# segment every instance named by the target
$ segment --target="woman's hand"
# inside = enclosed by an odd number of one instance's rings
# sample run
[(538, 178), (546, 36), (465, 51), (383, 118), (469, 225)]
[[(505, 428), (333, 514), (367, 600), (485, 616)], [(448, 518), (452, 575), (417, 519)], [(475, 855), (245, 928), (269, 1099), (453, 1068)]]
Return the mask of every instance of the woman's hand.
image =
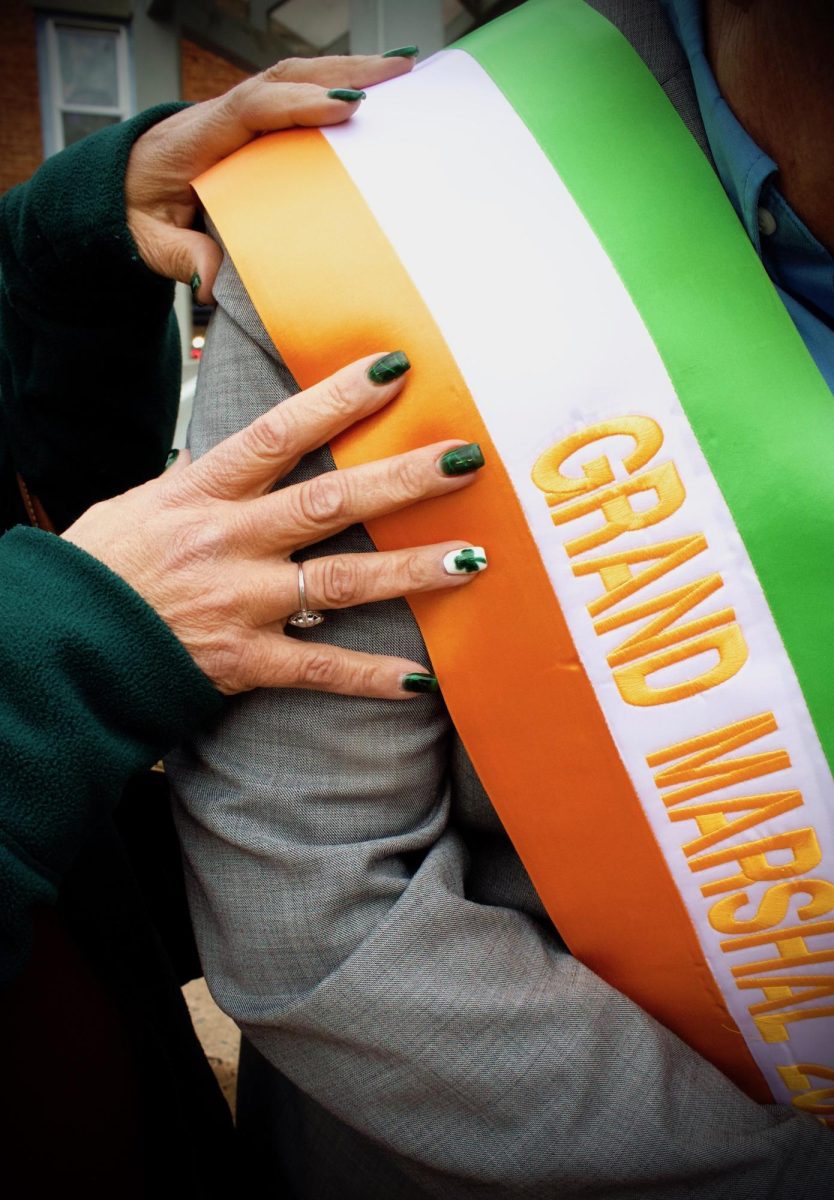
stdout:
[[(408, 364), (403, 354), (382, 359), (388, 382), (376, 383), (368, 373), (378, 357), (362, 359), (314, 387), (285, 401), (194, 463), (180, 465), (126, 494), (93, 506), (62, 535), (121, 575), (159, 614), (217, 688), (228, 694), (263, 686), (290, 686), (395, 699), (408, 698), (403, 677), (426, 668), (408, 660), (362, 654), (284, 634), (287, 617), (299, 609), (298, 568), (289, 555), (351, 525), (469, 485), (481, 460), (476, 452), (455, 455), (454, 469), (470, 473), (445, 475), (439, 460), (462, 443), (448, 441), (353, 469), (329, 472), (303, 483), (272, 492), (275, 481), (288, 473), (303, 455), (393, 399), (401, 389)], [(311, 609), (332, 609), (432, 589), (465, 585), (472, 576), (466, 563), (461, 574), (449, 574), (443, 557), (467, 544), (460, 541), (393, 552), (322, 557), (305, 562), (306, 606)]]
[(130, 156), (125, 182), (127, 222), (142, 259), (156, 273), (191, 284), (197, 298), (206, 304), (211, 299), (213, 283), (222, 258), (220, 249), (208, 236), (192, 229), (198, 205), (190, 181), (261, 133), (297, 126), (317, 126), (341, 123), (353, 115), (361, 101), (328, 96), (332, 89), (355, 91), (408, 72), (413, 65), (413, 56), (337, 56), (314, 59), (287, 59), (214, 99), (184, 110), (152, 127), (136, 141)]

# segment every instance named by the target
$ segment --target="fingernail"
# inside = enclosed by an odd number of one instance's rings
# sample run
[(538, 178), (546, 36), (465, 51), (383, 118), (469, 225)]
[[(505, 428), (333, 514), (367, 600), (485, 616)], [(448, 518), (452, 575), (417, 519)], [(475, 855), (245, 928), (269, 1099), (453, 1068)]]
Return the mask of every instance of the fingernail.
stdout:
[(354, 102), (364, 100), (367, 94), (364, 91), (351, 89), (336, 88), (327, 91), (327, 97), (335, 100), (339, 100), (345, 102)]
[(190, 282), (190, 286), (193, 297), (196, 297), (198, 291), (201, 285), (201, 278), (199, 274), (195, 272), (192, 276)]
[(367, 373), (370, 381), (376, 384), (385, 384), (398, 378), (410, 369), (411, 365), (406, 354), (400, 350), (385, 355), (372, 364)]
[(476, 573), (485, 570), (488, 565), (486, 553), (483, 547), (472, 546), (449, 552), (443, 557), (443, 567), (446, 573), (451, 575)]
[(412, 58), (417, 56), (419, 52), (419, 47), (415, 45), (409, 45), (385, 51), (382, 55), (383, 58), (399, 57), (408, 58)]
[(413, 672), (404, 675), (401, 680), (400, 685), (403, 691), (417, 693), (435, 693), (439, 691), (438, 681), (435, 675), (427, 673)]
[(485, 462), (483, 454), (479, 445), (474, 443), (458, 447), (445, 453), (438, 461), (438, 466), (442, 474), (449, 476), (456, 476), (472, 472), (483, 467)]
[(164, 470), (168, 470), (178, 459), (180, 452), (179, 448), (173, 448), (170, 452), (166, 460)]

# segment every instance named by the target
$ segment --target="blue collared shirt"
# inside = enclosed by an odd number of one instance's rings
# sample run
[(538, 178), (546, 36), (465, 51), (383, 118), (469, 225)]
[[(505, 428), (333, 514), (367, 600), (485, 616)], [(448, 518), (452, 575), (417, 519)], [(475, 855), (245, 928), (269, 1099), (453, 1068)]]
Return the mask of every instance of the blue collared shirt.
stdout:
[(689, 61), (705, 130), (721, 181), (766, 269), (826, 382), (834, 392), (834, 258), (818, 241), (788, 205), (776, 186), (777, 164), (754, 142), (723, 99), (705, 53), (702, 0), (664, 0), (665, 6)]

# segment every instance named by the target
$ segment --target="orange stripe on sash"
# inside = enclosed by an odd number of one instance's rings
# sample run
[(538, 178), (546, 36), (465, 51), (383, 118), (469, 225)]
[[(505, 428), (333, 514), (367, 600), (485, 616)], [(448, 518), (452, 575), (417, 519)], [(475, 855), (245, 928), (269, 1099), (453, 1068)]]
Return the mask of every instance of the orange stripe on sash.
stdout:
[(265, 326), (303, 388), (361, 356), (403, 347), (414, 365), (403, 395), (381, 414), (339, 438), (332, 451), (341, 468), (453, 436), (482, 443), (487, 464), (476, 487), (373, 522), (368, 529), (380, 550), (463, 537), (488, 548), (491, 569), (469, 587), (409, 599), (439, 675), (445, 700), (477, 770), (551, 917), (577, 957), (674, 1031), (759, 1100), (769, 1099), (769, 1091), (722, 999), (594, 696), (509, 479), (444, 338), (389, 242), (327, 141), (317, 130), (304, 130), (261, 138), (202, 177), (197, 186)]

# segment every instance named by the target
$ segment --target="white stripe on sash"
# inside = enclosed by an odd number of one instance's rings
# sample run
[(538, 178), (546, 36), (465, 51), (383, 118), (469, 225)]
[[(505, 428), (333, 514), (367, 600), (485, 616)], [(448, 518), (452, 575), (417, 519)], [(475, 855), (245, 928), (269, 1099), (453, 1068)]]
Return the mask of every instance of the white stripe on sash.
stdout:
[[(731, 971), (742, 963), (776, 958), (780, 949), (773, 943), (725, 953), (706, 916), (710, 906), (739, 888), (704, 899), (701, 886), (739, 873), (738, 862), (692, 872), (681, 846), (700, 836), (694, 820), (672, 822), (645, 759), (661, 749), (758, 714), (772, 711), (779, 729), (731, 753), (733, 757), (785, 749), (791, 758), (789, 768), (701, 796), (701, 801), (797, 789), (804, 805), (716, 844), (712, 851), (812, 826), (824, 854), (813, 878), (834, 880), (834, 786), (797, 681), (739, 535), (640, 316), (580, 211), (528, 131), (483, 70), (466, 53), (448, 50), (372, 95), (351, 123), (322, 130), (357, 185), (439, 325), (506, 465), (607, 722), (730, 1009), (777, 1099), (790, 1104), (791, 1095), (775, 1069), (781, 1064), (820, 1060), (821, 1020), (800, 1020), (787, 1026), (788, 1040), (766, 1043), (747, 1009), (767, 998), (761, 990), (740, 990)], [(610, 610), (616, 612), (717, 572), (724, 585), (682, 620), (733, 608), (749, 653), (744, 666), (724, 683), (689, 698), (646, 708), (624, 702), (605, 656), (649, 619), (598, 636), (585, 606), (604, 592), (598, 574), (576, 578), (563, 544), (601, 525), (600, 513), (555, 525), (544, 494), (531, 480), (531, 468), (544, 451), (584, 428), (628, 414), (653, 419), (663, 432), (664, 443), (649, 465), (673, 462), (687, 495), (678, 510), (651, 528), (627, 533), (575, 560), (702, 533), (709, 544), (705, 551)], [(589, 447), (564, 468), (581, 476), (581, 464), (606, 453), (614, 466), (635, 447), (632, 439), (620, 437)], [(736, 919), (750, 919), (772, 881), (752, 883)], [(690, 660), (651, 678), (655, 688), (695, 674)], [(809, 952), (834, 948), (834, 936), (825, 933), (808, 942)], [(790, 863), (791, 851), (775, 848), (766, 856), (769, 864)], [(801, 923), (796, 911), (809, 897), (801, 893), (783, 925)], [(804, 975), (825, 974), (825, 963), (794, 968)], [(501, 546), (488, 546), (491, 563), (500, 570)], [(558, 804), (558, 751), (555, 747), (553, 791)], [(679, 281), (670, 281), (670, 304)]]

